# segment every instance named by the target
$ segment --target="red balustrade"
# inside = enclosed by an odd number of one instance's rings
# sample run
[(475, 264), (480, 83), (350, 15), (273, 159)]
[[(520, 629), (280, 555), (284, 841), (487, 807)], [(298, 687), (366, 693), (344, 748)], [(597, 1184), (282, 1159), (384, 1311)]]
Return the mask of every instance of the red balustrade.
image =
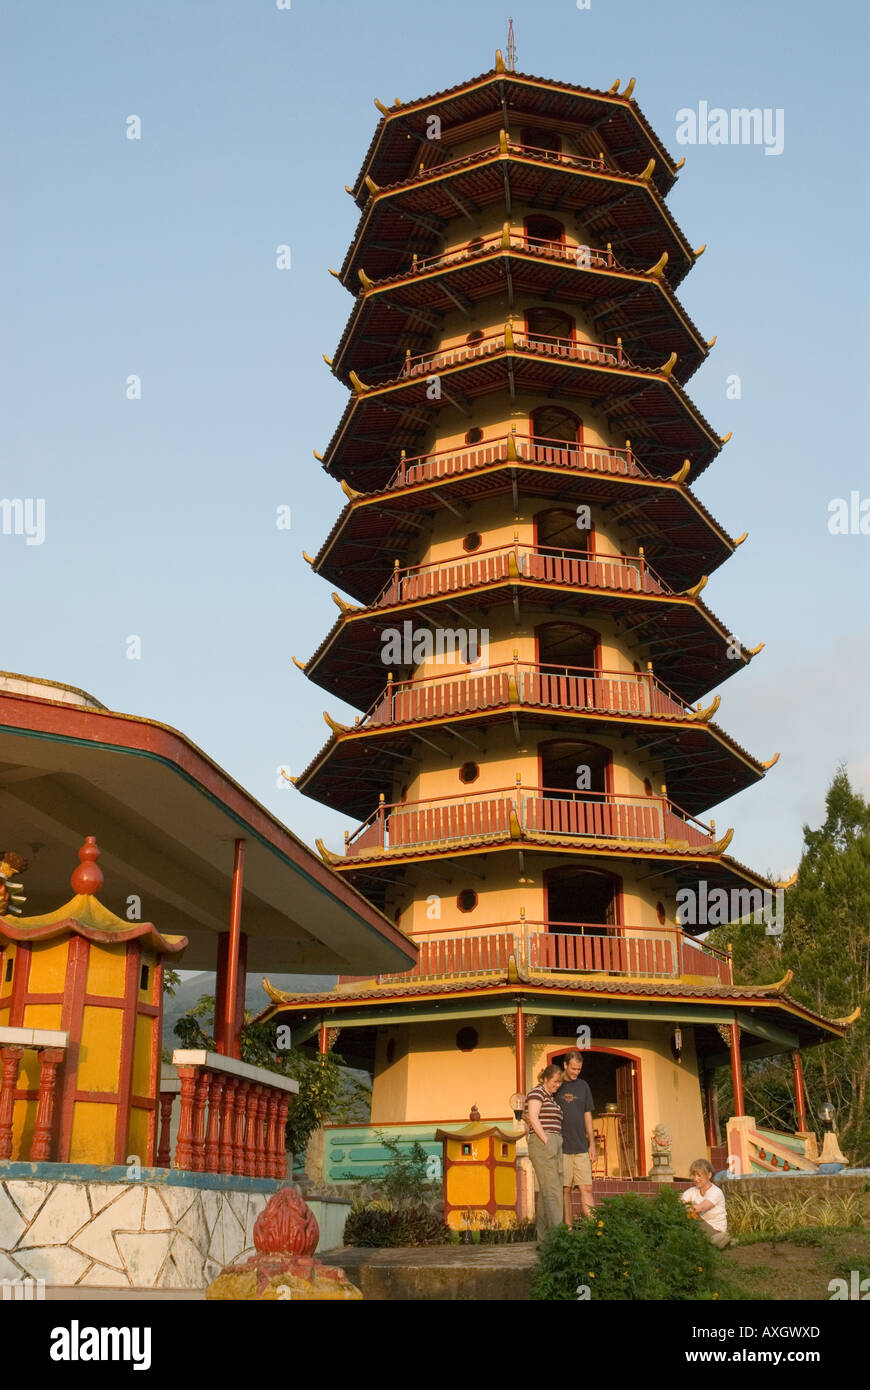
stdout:
[[(591, 973), (674, 978), (684, 975), (703, 975), (727, 984), (730, 980), (728, 954), (706, 946), (703, 942), (684, 936), (677, 926), (644, 928), (600, 924), (532, 923), (524, 921), (505, 930), (505, 924), (495, 924), (489, 933), (444, 934), (420, 941), (418, 961), (411, 971), (378, 976), (380, 983), (506, 973), (511, 956), (530, 971)], [(341, 977), (346, 984), (353, 979), (373, 977)]]
[[(619, 342), (611, 344), (528, 331), (521, 324), (511, 324), (497, 332), (483, 335), (472, 342), (464, 341), (415, 355), (407, 354), (399, 376), (391, 376), (370, 385), (383, 386), (399, 380), (419, 377), (506, 351), (521, 351), (565, 360), (634, 370), (638, 370), (637, 364), (632, 361)], [(385, 364), (371, 368), (372, 372), (395, 370), (395, 365)]]
[(693, 711), (650, 673), (611, 673), (567, 666), (561, 668), (512, 662), (499, 664), (479, 673), (472, 671), (451, 674), (448, 668), (442, 676), (389, 683), (362, 721), (364, 726), (380, 726), (432, 719), (441, 719), (518, 702), (534, 706), (601, 713), (685, 718)]
[(586, 551), (536, 547), (515, 541), (512, 545), (479, 551), (468, 557), (449, 557), (406, 568), (397, 567), (374, 603), (375, 608), (420, 600), (508, 579), (598, 588), (627, 592), (669, 594), (673, 592), (654, 572), (643, 557), (613, 556)]
[(558, 835), (573, 835), (595, 838), (613, 838), (643, 840), (659, 840), (663, 838), (661, 805), (658, 800), (632, 801), (602, 798), (578, 799), (567, 797), (526, 795), (524, 824), (528, 829)]
[(593, 558), (591, 552), (578, 552), (547, 550), (528, 551), (524, 556), (526, 563), (523, 572), (533, 579), (546, 582), (627, 591), (655, 593), (670, 592), (652, 573), (642, 557), (635, 558), (602, 556)]
[[(58, 1068), (63, 1064), (68, 1033), (27, 1028), (2, 1027), (3, 1040), (0, 1044), (0, 1160), (15, 1159), (19, 1161), (52, 1161), (55, 1143), (54, 1124)], [(39, 1063), (39, 1081), (33, 1132), (28, 1136), (26, 1125), (14, 1147), (13, 1142), (13, 1119), (16, 1099), (32, 1099), (32, 1092), (20, 1090), (18, 1084), (22, 1063), (27, 1052), (36, 1052)]]
[(512, 433), (471, 446), (403, 459), (387, 486), (387, 490), (417, 483), (445, 478), (505, 460), (510, 451), (515, 452), (519, 462), (541, 464), (618, 476), (652, 477), (630, 450), (612, 448), (603, 444), (583, 446), (566, 441), (518, 433)]
[(696, 847), (710, 848), (713, 842), (713, 828), (681, 813), (664, 797), (635, 798), (619, 794), (571, 792), (559, 789), (527, 790), (512, 788), (472, 794), (466, 797), (381, 805), (370, 819), (345, 841), (345, 856), (351, 858), (367, 850), (403, 850), (446, 842), (507, 837), (511, 832), (513, 816), (520, 829), (561, 836), (662, 842), (672, 839)]
[(416, 807), (412, 805), (393, 811), (386, 820), (388, 842), (391, 849), (398, 849), (448, 840), (500, 837), (509, 833), (513, 801), (499, 796), (442, 804), (436, 802)]
[[(286, 1165), (284, 1138), (289, 1103), (299, 1086), (288, 1078), (205, 1051), (178, 1050), (172, 1055), (179, 1076), (181, 1105), (174, 1168), (255, 1177), (284, 1178)], [(157, 1165), (169, 1166), (169, 1138), (173, 1093), (161, 1093), (162, 1130)]]

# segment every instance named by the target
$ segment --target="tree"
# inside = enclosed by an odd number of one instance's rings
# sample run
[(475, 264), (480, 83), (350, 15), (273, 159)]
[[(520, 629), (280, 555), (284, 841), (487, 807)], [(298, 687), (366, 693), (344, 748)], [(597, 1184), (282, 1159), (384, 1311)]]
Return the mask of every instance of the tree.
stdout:
[[(803, 827), (804, 849), (795, 886), (786, 892), (784, 930), (780, 940), (765, 935), (764, 926), (745, 923), (718, 930), (720, 940), (730, 935), (733, 945), (736, 983), (770, 983), (791, 969), (795, 972), (788, 993), (812, 1010), (830, 1019), (848, 1016), (859, 1005), (863, 1012), (842, 1040), (807, 1049), (802, 1053), (811, 1127), (819, 1129), (818, 1109), (828, 1099), (836, 1108), (841, 1146), (855, 1167), (870, 1163), (870, 1118), (867, 1107), (870, 1072), (870, 804), (852, 788), (845, 767), (839, 767), (826, 794), (826, 817), (819, 828)], [(747, 1064), (744, 1079), (748, 1108), (762, 1124), (779, 1129), (796, 1128), (790, 1061), (780, 1057)], [(729, 1082), (719, 1088), (723, 1110), (734, 1103)]]

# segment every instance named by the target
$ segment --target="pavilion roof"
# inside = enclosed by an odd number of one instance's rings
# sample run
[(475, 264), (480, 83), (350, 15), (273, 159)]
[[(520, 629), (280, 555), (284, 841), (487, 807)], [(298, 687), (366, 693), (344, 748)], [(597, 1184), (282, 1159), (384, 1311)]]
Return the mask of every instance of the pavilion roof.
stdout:
[[(83, 921), (86, 931), (144, 930), (143, 924), (123, 920), (102, 904), (69, 902), (69, 858), (87, 830), (100, 840), (109, 898), (120, 907), (136, 894), (165, 942), (182, 935), (190, 940), (184, 968), (214, 970), (218, 935), (229, 928), (234, 839), (247, 841), (241, 928), (248, 936), (248, 969), (327, 974), (349, 969), (406, 969), (415, 960), (416, 947), (402, 932), (184, 735), (163, 723), (97, 707), (89, 696), (72, 704), (50, 685), (37, 697), (31, 678), (10, 678), (0, 690), (0, 804), (10, 846), (31, 859), (25, 890), (36, 915), (27, 921), (36, 932), (60, 930), (60, 922)], [(14, 918), (2, 925), (10, 936), (26, 928)]]

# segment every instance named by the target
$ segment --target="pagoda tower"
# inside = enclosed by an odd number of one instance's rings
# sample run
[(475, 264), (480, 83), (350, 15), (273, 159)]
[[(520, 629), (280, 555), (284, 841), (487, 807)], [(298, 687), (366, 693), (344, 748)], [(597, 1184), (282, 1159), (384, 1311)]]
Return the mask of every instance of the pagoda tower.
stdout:
[[(339, 853), (319, 844), (322, 856), (419, 944), (419, 964), (407, 975), (343, 979), (325, 995), (273, 995), (266, 1016), (292, 1020), (296, 1040), (312, 1035), (373, 1072), (372, 1127), (423, 1136), (477, 1108), (484, 1121), (511, 1120), (511, 1092), (526, 1092), (541, 1065), (581, 1039), (596, 1106), (620, 1113), (633, 1175), (646, 1173), (651, 1127), (669, 1126), (677, 1172), (718, 1141), (708, 1084), (717, 1065), (740, 1071), (740, 1049), (797, 1047), (835, 1034), (808, 1020), (778, 986), (735, 988), (729, 960), (678, 925), (678, 892), (763, 891), (776, 887), (725, 854), (733, 832), (701, 819), (714, 805), (760, 779), (767, 768), (716, 725), (710, 692), (754, 657), (701, 598), (709, 577), (746, 538), (729, 536), (691, 491), (726, 442), (697, 410), (685, 386), (712, 348), (675, 295), (704, 248), (693, 249), (665, 205), (679, 171), (627, 89), (593, 90), (510, 72), (498, 54), (494, 71), (430, 97), (385, 108), (353, 189), (361, 221), (337, 278), (356, 298), (330, 368), (351, 396), (320, 462), (345, 493), (344, 509), (310, 565), (334, 586), (338, 618), (302, 671), (325, 691), (360, 710), (352, 726), (325, 714), (331, 737), (296, 783), (299, 790), (359, 821)], [(611, 1143), (607, 1171), (626, 1168)]]

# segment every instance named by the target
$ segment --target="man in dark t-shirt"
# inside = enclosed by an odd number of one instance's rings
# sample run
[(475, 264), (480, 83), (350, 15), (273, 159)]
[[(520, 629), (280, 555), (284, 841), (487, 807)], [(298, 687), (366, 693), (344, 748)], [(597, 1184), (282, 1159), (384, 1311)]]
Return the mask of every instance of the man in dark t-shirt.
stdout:
[(581, 1077), (583, 1057), (579, 1050), (567, 1053), (564, 1064), (564, 1080), (554, 1097), (562, 1112), (563, 1160), (563, 1189), (566, 1224), (572, 1225), (571, 1195), (574, 1185), (579, 1188), (583, 1217), (591, 1216), (595, 1207), (592, 1184), (592, 1166), (596, 1158), (593, 1118), (593, 1099), (589, 1085)]

